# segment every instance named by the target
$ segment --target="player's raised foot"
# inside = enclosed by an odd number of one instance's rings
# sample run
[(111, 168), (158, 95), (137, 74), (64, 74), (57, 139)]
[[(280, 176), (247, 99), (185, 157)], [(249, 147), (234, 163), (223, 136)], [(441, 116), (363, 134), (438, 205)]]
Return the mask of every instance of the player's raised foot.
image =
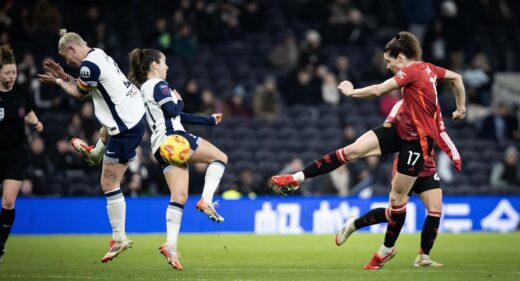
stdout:
[(278, 176), (273, 176), (269, 182), (269, 186), (273, 191), (274, 193), (282, 195), (286, 195), (291, 192), (293, 192), (299, 188), (300, 184), (300, 183), (294, 180), (292, 176), (293, 175), (282, 175)]
[(382, 268), (384, 264), (394, 257), (395, 255), (395, 248), (392, 248), (391, 252), (382, 257), (375, 253), (373, 257), (364, 267), (365, 270), (378, 270)]
[(88, 164), (92, 166), (96, 165), (100, 163), (100, 159), (96, 159), (92, 158), (90, 152), (94, 147), (95, 146), (90, 146), (84, 141), (78, 138), (74, 137), (70, 139), (70, 143), (73, 148), (78, 152), (82, 154), (85, 160)]
[(417, 267), (441, 267), (444, 265), (442, 264), (434, 261), (428, 256), (430, 255), (422, 254), (418, 254), (414, 262), (414, 266)]
[(109, 248), (107, 253), (105, 255), (101, 260), (102, 263), (106, 263), (114, 258), (118, 255), (123, 251), (127, 249), (132, 247), (132, 243), (134, 243), (130, 240), (126, 239), (119, 241), (111, 240), (109, 244)]
[(165, 256), (169, 264), (176, 270), (182, 270), (183, 268), (179, 260), (179, 255), (175, 247), (170, 247), (165, 244), (164, 244), (159, 247), (159, 249), (160, 253), (164, 256)]
[(218, 205), (218, 202), (210, 203), (205, 202), (202, 198), (201, 198), (196, 205), (196, 208), (200, 211), (207, 215), (210, 219), (218, 223), (224, 222), (224, 218), (217, 213), (215, 209)]
[(354, 217), (349, 217), (344, 224), (341, 229), (339, 229), (336, 235), (336, 239), (335, 241), (337, 246), (341, 246), (347, 239), (356, 229), (354, 223), (354, 222), (356, 218)]

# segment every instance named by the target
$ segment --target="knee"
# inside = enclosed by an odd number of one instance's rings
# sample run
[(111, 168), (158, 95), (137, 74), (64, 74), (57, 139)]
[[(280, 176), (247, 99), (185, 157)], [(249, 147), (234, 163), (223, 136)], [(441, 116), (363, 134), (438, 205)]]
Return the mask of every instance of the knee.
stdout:
[(407, 202), (407, 194), (406, 192), (402, 192), (398, 190), (392, 190), (390, 193), (390, 201), (391, 205), (395, 206), (396, 205), (401, 205)]
[(185, 204), (188, 198), (188, 193), (187, 191), (185, 192), (178, 192), (174, 194), (171, 195), (171, 202), (175, 202), (181, 204)]
[(427, 207), (428, 214), (429, 213), (442, 213), (442, 205), (439, 201), (439, 203), (431, 204), (428, 206)]
[(226, 154), (222, 152), (221, 151), (221, 155), (219, 160), (225, 163), (226, 165), (228, 162), (228, 158), (227, 154)]
[(111, 181), (107, 179), (102, 178), (100, 182), (102, 190), (102, 191), (106, 193), (107, 192), (114, 190), (117, 186)]
[(4, 198), (6, 197), (2, 198), (2, 208), (7, 210), (14, 209), (15, 205), (16, 198)]
[(359, 156), (359, 151), (356, 150), (355, 146), (349, 145), (343, 149), (343, 152), (346, 157), (349, 161), (352, 160), (357, 159)]

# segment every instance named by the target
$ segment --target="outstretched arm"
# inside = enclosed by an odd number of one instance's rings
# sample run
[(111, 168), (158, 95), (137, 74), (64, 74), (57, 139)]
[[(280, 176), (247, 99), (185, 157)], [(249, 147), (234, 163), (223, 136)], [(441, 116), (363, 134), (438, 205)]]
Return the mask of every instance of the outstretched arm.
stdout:
[(38, 119), (34, 111), (31, 111), (24, 117), (25, 123), (31, 126), (39, 133), (41, 133), (42, 132), (44, 128), (43, 125)]
[(182, 123), (195, 124), (213, 125), (217, 125), (221, 123), (222, 119), (222, 113), (216, 113), (209, 116), (198, 115), (185, 113), (180, 113)]
[(77, 80), (71, 76), (65, 73), (60, 65), (56, 63), (51, 60), (47, 60), (44, 62), (44, 66), (45, 74), (38, 74), (38, 79), (42, 82), (48, 84), (55, 84), (61, 88), (69, 95), (81, 101), (86, 99), (90, 95), (81, 93), (77, 88)]
[(345, 81), (341, 82), (338, 88), (341, 92), (343, 94), (350, 97), (358, 97), (362, 98), (369, 97), (381, 96), (383, 94), (395, 89), (399, 89), (399, 86), (393, 77), (380, 84), (373, 85), (358, 89), (355, 89), (350, 81)]
[(465, 118), (466, 109), (465, 104), (465, 90), (462, 78), (463, 77), (459, 74), (449, 70), (446, 70), (444, 80), (449, 81), (450, 85), (455, 96), (456, 102), (456, 106), (457, 108), (455, 112), (453, 112), (452, 117), (455, 120), (461, 120)]

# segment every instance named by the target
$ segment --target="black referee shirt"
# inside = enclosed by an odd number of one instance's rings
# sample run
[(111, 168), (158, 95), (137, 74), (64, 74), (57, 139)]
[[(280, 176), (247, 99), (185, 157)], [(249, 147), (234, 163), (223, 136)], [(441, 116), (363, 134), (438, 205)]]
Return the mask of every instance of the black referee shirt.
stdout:
[(24, 117), (33, 110), (32, 102), (27, 92), (19, 89), (15, 86), (10, 92), (0, 92), (0, 154), (9, 154), (25, 147), (27, 147), (27, 138), (25, 135), (25, 126)]

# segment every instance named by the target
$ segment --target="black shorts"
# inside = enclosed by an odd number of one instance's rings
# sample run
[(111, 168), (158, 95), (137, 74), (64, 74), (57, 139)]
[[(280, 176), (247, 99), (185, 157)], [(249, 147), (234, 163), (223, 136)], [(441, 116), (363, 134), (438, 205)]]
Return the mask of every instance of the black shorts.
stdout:
[(24, 149), (23, 150), (19, 150), (13, 153), (7, 154), (0, 154), (0, 184), (6, 179), (16, 180), (21, 181), (25, 179), (27, 170), (30, 164), (30, 158), (28, 150)]
[(436, 172), (436, 174), (426, 177), (418, 177), (415, 182), (408, 194), (408, 196), (411, 196), (412, 192), (413, 192), (419, 195), (420, 194), (425, 191), (434, 189), (441, 188), (440, 180), (438, 175)]
[[(381, 154), (384, 155), (399, 152), (397, 171), (402, 174), (417, 177), (424, 167), (424, 162), (423, 151), (420, 140), (408, 141), (400, 138), (395, 127), (395, 124), (387, 122), (382, 126), (372, 129), (378, 138)], [(433, 140), (428, 137), (427, 142), (428, 147), (427, 150), (430, 156), (433, 146)]]

